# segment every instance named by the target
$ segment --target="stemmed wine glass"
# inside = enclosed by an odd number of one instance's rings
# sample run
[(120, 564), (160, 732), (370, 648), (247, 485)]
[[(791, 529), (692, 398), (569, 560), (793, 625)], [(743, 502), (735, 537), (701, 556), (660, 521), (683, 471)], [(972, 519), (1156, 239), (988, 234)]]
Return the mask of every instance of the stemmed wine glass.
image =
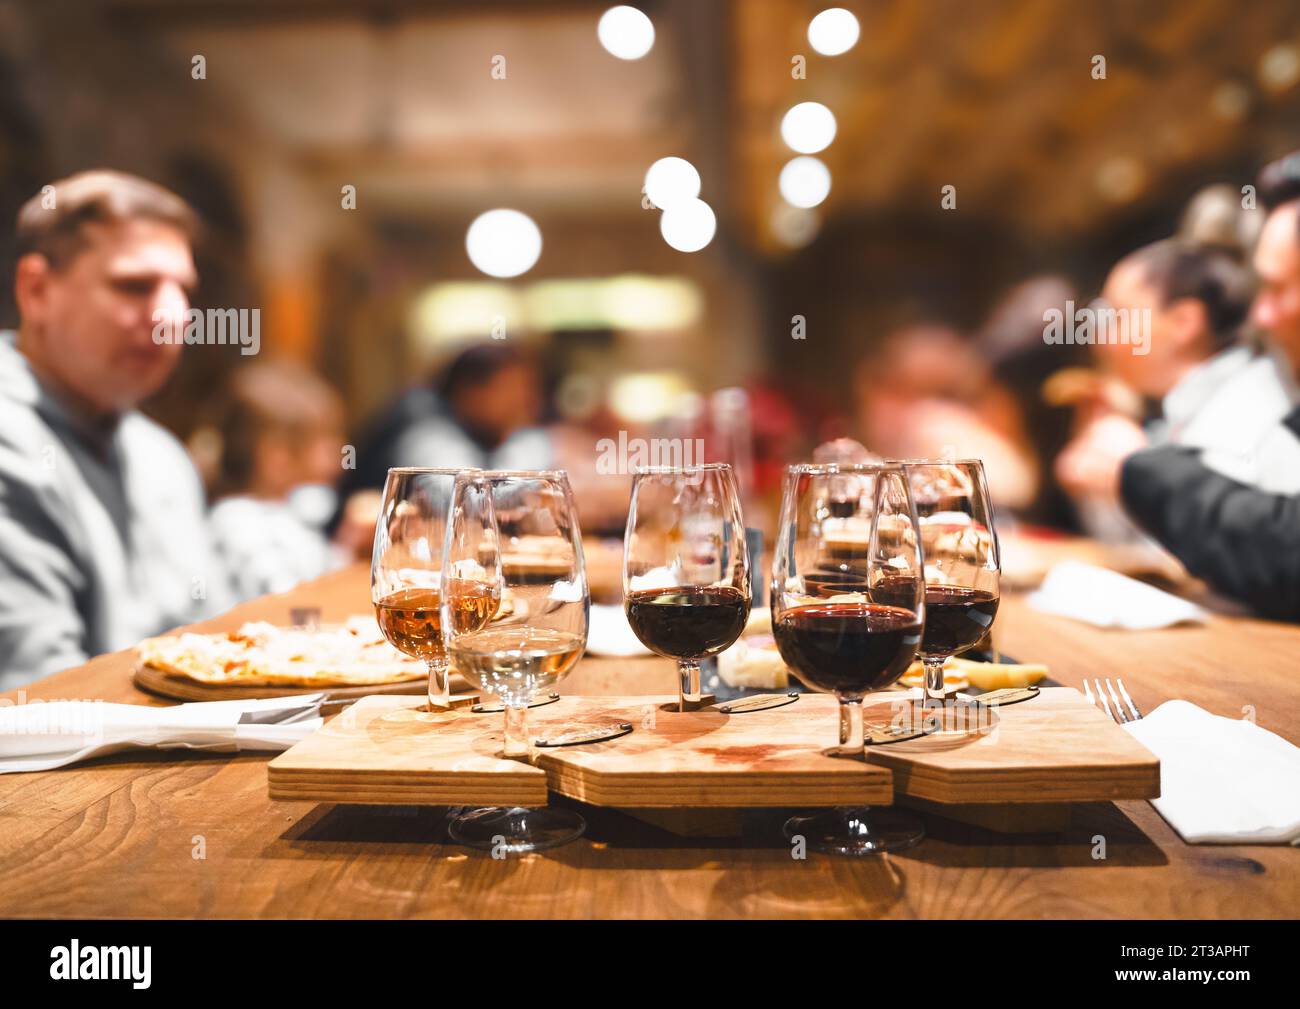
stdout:
[[(425, 661), (429, 670), (428, 698), (432, 709), (450, 707), (450, 682), (442, 632), (440, 591), (444, 541), (453, 485), (460, 469), (403, 467), (389, 469), (375, 533), (371, 571), (372, 597), (378, 623), (386, 639), (403, 654)], [(484, 625), (495, 610), (499, 598), (485, 588), (479, 596), (465, 595), (460, 604), (466, 608), (465, 619)]]
[[(863, 695), (888, 687), (903, 675), (919, 648), (926, 612), (916, 513), (906, 475), (898, 464), (800, 464), (787, 468), (772, 574), (771, 603), (773, 633), (782, 658), (803, 683), (817, 690), (834, 693), (839, 700), (840, 732), (835, 754), (864, 759), (866, 732), (863, 710)], [(925, 831), (918, 818), (896, 810), (843, 807), (812, 815), (793, 817), (785, 823), (786, 837), (801, 835), (817, 850), (854, 855), (902, 849), (920, 841)], [(845, 521), (865, 531), (865, 536), (844, 537)]]
[(719, 463), (685, 467), (648, 467), (635, 471), (624, 545), (624, 603), (627, 620), (640, 641), (655, 653), (678, 660), (679, 671), (679, 712), (698, 707), (704, 702), (700, 681), (700, 661), (732, 646), (745, 628), (751, 607), (750, 569), (738, 492), (731, 465)]
[[(590, 603), (577, 512), (565, 471), (485, 471), (463, 473), (454, 484), (443, 562), (442, 618), (447, 651), (452, 667), (483, 690), (497, 696), (504, 706), (504, 739), (501, 757), (528, 761), (533, 750), (527, 727), (527, 708), (537, 693), (551, 687), (571, 670), (586, 649)], [(518, 853), (549, 848), (580, 837), (586, 826), (582, 817), (568, 810), (488, 807), (455, 818), (449, 828), (452, 838), (471, 847)], [(467, 617), (468, 609), (460, 605), (461, 596), (471, 599), (496, 591), (501, 604), (486, 627)]]
[(909, 479), (918, 515), (926, 584), (926, 624), (920, 652), (925, 666), (925, 703), (942, 704), (945, 697), (943, 666), (948, 657), (968, 650), (989, 634), (1000, 603), (1000, 553), (983, 465), (978, 459), (954, 460), (931, 459), (901, 461)]

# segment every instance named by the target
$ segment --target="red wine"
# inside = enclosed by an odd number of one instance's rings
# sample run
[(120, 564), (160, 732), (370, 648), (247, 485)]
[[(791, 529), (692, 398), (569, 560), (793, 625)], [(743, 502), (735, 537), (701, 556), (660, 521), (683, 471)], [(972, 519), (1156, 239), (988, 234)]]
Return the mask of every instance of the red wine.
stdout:
[(868, 580), (865, 572), (846, 571), (833, 569), (812, 571), (804, 575), (803, 580), (806, 592), (810, 595), (825, 597), (849, 593), (868, 593)]
[[(992, 592), (957, 585), (941, 584), (927, 584), (925, 591), (926, 617), (921, 654), (933, 656), (947, 656), (963, 652), (978, 643), (991, 627), (999, 605), (999, 597)], [(898, 603), (911, 600), (915, 591), (915, 581), (886, 578), (872, 588), (872, 599), (882, 603)]]
[(658, 654), (677, 659), (699, 659), (714, 655), (734, 644), (744, 629), (750, 610), (750, 598), (733, 586), (715, 587), (680, 587), (640, 590), (629, 593), (625, 600), (625, 611), (630, 625), (641, 642)]
[(999, 606), (999, 596), (987, 591), (952, 585), (927, 585), (925, 631), (921, 650), (924, 655), (947, 656), (962, 652), (978, 643), (990, 629)]
[(922, 635), (921, 623), (914, 612), (903, 608), (864, 603), (819, 603), (788, 610), (773, 624), (774, 637), (783, 659), (803, 682), (814, 688), (852, 697), (889, 686), (901, 676), (915, 657)]

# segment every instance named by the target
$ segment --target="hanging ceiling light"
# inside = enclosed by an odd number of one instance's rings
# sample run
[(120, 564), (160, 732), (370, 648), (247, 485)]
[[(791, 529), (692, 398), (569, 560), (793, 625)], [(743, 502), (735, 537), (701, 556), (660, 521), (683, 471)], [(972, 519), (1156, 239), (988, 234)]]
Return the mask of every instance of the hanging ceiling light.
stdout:
[(830, 109), (821, 103), (809, 101), (797, 104), (788, 110), (781, 122), (781, 135), (788, 147), (800, 154), (815, 154), (829, 146), (836, 134), (836, 120)]
[(689, 253), (699, 251), (710, 243), (716, 232), (716, 217), (711, 207), (702, 200), (693, 199), (668, 208), (663, 212), (660, 222), (661, 233), (665, 241), (676, 250)]
[(676, 156), (659, 159), (651, 165), (645, 176), (645, 193), (654, 205), (663, 211), (675, 205), (697, 199), (701, 188), (701, 180), (698, 172), (690, 162)]
[(834, 56), (842, 54), (852, 48), (859, 38), (860, 28), (856, 17), (849, 11), (843, 8), (830, 8), (819, 13), (811, 20), (808, 30), (808, 40), (813, 49), (824, 56)]
[(652, 22), (643, 12), (633, 7), (622, 5), (607, 9), (599, 20), (597, 27), (598, 38), (602, 46), (612, 55), (623, 60), (636, 60), (646, 55), (652, 47), (655, 39), (655, 30)]
[(816, 157), (800, 156), (792, 159), (783, 167), (779, 179), (779, 189), (783, 198), (793, 206), (803, 208), (815, 207), (825, 200), (831, 188), (831, 175), (825, 164)]
[(466, 237), (467, 253), (474, 266), (487, 275), (502, 278), (519, 276), (533, 267), (539, 258), (542, 245), (541, 231), (529, 216), (517, 210), (500, 208), (485, 212), (475, 219), (469, 228)]

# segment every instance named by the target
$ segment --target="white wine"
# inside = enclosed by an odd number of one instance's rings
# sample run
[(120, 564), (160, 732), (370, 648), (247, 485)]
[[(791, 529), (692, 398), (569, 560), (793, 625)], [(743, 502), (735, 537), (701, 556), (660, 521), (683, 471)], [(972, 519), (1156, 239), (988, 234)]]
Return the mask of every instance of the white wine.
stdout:
[(513, 697), (528, 700), (537, 692), (553, 685), (572, 668), (582, 653), (585, 643), (582, 636), (571, 632), (521, 626), (489, 627), (490, 628), (457, 637), (448, 643), (448, 656), (455, 668), (479, 688), (508, 700)]

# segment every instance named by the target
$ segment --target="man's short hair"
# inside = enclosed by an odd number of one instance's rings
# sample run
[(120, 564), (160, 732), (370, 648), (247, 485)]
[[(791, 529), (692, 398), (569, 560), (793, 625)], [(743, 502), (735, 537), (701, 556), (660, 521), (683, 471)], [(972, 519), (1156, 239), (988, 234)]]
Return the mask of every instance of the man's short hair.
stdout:
[(1253, 292), (1249, 271), (1242, 260), (1240, 250), (1225, 246), (1191, 244), (1174, 238), (1149, 244), (1130, 254), (1125, 260), (1141, 267), (1144, 279), (1158, 291), (1164, 306), (1186, 298), (1196, 299), (1204, 306), (1213, 348), (1221, 349), (1235, 342), (1248, 315)]
[(1260, 171), (1257, 183), (1257, 194), (1262, 205), (1270, 211), (1282, 205), (1300, 198), (1300, 150), (1288, 154), (1268, 164)]
[(161, 186), (140, 177), (109, 170), (94, 170), (79, 173), (51, 184), (26, 202), (18, 212), (16, 226), (17, 254), (40, 253), (57, 269), (62, 268), (89, 244), (87, 225), (108, 224), (139, 219), (160, 221), (175, 226), (193, 242), (198, 232), (198, 218), (182, 198)]
[(459, 353), (449, 362), (435, 381), (435, 388), (442, 399), (448, 403), (464, 392), (481, 386), (509, 368), (530, 365), (530, 359), (516, 347), (500, 342), (485, 342), (472, 345)]

